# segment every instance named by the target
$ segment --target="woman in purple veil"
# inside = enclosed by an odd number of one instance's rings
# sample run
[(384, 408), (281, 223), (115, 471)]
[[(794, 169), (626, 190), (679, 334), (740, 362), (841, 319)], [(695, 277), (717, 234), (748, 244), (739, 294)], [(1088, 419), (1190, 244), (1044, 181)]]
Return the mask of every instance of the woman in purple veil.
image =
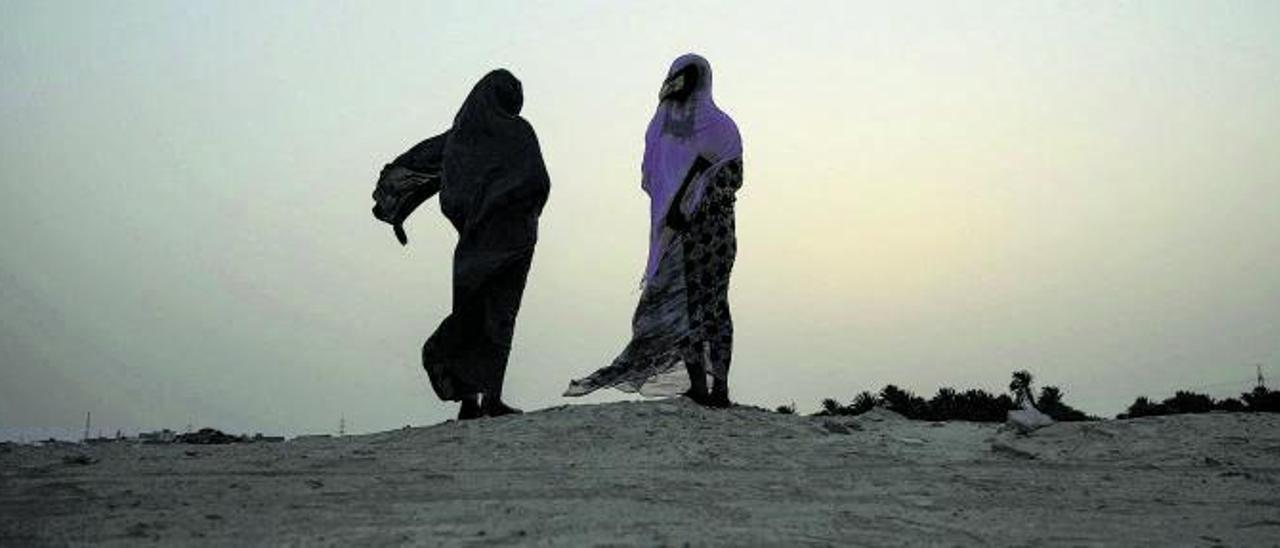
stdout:
[(736, 124), (712, 100), (712, 75), (709, 63), (697, 54), (685, 54), (673, 62), (659, 93), (660, 102), (646, 132), (641, 186), (651, 199), (651, 224), (649, 250), (642, 294), (633, 317), (633, 336), (628, 345), (612, 363), (584, 378), (572, 381), (565, 396), (580, 396), (607, 387), (654, 396), (683, 394), (703, 405), (722, 407), (729, 406), (728, 377), (732, 348), (732, 324), (728, 302), (729, 279), (736, 253), (734, 209), (735, 193), (742, 183), (742, 145)]

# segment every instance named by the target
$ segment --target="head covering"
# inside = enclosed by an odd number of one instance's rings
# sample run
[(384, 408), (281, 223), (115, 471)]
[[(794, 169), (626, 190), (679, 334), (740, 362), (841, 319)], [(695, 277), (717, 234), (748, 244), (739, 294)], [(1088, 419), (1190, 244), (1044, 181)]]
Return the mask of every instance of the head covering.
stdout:
[(737, 127), (731, 118), (717, 107), (712, 98), (712, 71), (707, 60), (695, 53), (679, 56), (672, 64), (663, 83), (690, 67), (696, 71), (692, 90), (679, 99), (662, 98), (646, 132), (644, 158), (642, 168), (642, 188), (651, 198), (651, 221), (650, 250), (645, 272), (645, 280), (652, 279), (671, 236), (665, 229), (665, 220), (682, 182), (697, 158), (703, 158), (712, 165), (690, 183), (683, 205), (688, 213), (695, 209), (704, 194), (706, 181), (727, 163), (742, 156), (742, 146)]
[(392, 225), (396, 236), (403, 245), (408, 243), (402, 225), (418, 206), (441, 190), (446, 163), (452, 175), (448, 193), (451, 199), (441, 198), (446, 214), (458, 229), (476, 212), (465, 210), (476, 204), (475, 196), (500, 178), (483, 175), (502, 175), (499, 187), (547, 187), (545, 171), (532, 129), (519, 115), (523, 102), (522, 85), (509, 71), (498, 69), (487, 74), (474, 86), (456, 115), (451, 129), (422, 141), (383, 167), (374, 192), (373, 216)]
[(490, 136), (500, 136), (512, 126), (517, 126), (523, 121), (519, 116), (523, 103), (522, 87), (520, 81), (506, 69), (496, 69), (485, 75), (473, 88), (454, 118), (453, 133), (456, 138), (473, 141)]
[(486, 223), (484, 244), (507, 248), (533, 245), (537, 232), (528, 227), (537, 225), (522, 218), (536, 219), (547, 199), (549, 180), (535, 133), (529, 123), (519, 116), (523, 101), (522, 85), (508, 70), (498, 69), (488, 73), (475, 85), (456, 115), (443, 152), (443, 182), (441, 192), (441, 204), (445, 214), (460, 232), (468, 225)]

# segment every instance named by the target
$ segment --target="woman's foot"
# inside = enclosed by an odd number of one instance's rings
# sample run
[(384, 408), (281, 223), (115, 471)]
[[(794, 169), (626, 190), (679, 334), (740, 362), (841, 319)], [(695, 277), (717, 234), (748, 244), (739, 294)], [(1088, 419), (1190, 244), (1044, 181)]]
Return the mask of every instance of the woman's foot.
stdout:
[(700, 405), (704, 406), (708, 405), (708, 400), (705, 370), (700, 360), (695, 357), (691, 358), (686, 358), (685, 364), (691, 387), (682, 394)]
[(727, 393), (723, 394), (718, 394), (714, 393), (708, 396), (707, 401), (704, 405), (714, 408), (729, 408), (732, 404), (728, 397)]
[(506, 404), (499, 399), (486, 397), (483, 405), (481, 409), (483, 416), (490, 417), (495, 417), (514, 414), (523, 414), (522, 410), (510, 406)]
[(732, 405), (728, 394), (727, 382), (723, 379), (715, 378), (712, 388), (708, 397), (708, 406), (718, 408), (727, 408)]
[(478, 396), (471, 396), (465, 397), (461, 400), (461, 404), (458, 416), (458, 420), (467, 420), (479, 418), (483, 416), (480, 405)]
[(695, 388), (691, 388), (682, 393), (681, 395), (689, 399), (702, 406), (710, 406), (710, 401), (705, 391), (699, 391)]

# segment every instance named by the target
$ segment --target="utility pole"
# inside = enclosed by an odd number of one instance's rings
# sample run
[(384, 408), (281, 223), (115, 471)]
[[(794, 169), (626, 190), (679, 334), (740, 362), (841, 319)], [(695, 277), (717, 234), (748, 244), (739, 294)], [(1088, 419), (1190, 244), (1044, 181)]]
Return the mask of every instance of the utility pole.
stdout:
[(341, 436), (345, 436), (345, 415), (341, 415), (340, 418), (339, 430), (338, 435)]
[(1261, 364), (1256, 364), (1257, 380), (1257, 387), (1265, 389), (1265, 380), (1261, 371)]
[(83, 436), (82, 441), (87, 441), (90, 435), (91, 415), (91, 411), (86, 411), (86, 418)]

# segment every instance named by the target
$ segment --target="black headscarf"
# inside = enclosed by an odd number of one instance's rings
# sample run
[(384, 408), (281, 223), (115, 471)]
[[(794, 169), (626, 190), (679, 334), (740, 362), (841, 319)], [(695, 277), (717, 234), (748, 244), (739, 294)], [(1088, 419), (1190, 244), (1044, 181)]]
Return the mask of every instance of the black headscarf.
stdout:
[[(534, 217), (533, 228), (549, 191), (549, 180), (534, 130), (519, 114), (523, 104), (522, 85), (508, 70), (500, 69), (489, 72), (474, 86), (456, 115), (451, 130), (422, 141), (384, 166), (373, 195), (375, 217), (393, 226), (402, 243), (408, 242), (400, 227), (421, 203), (440, 191), (442, 210), (461, 234), (467, 225), (474, 225), (505, 212)], [(483, 238), (491, 244), (509, 248), (530, 245), (536, 241), (536, 230), (526, 234), (516, 225), (506, 238)]]
[(483, 225), (478, 245), (488, 248), (515, 248), (529, 246), (536, 242), (536, 218), (545, 203), (549, 189), (549, 180), (534, 130), (519, 114), (523, 101), (521, 84), (510, 72), (500, 69), (489, 73), (476, 84), (456, 116), (444, 152), (443, 168), (445, 179), (441, 202), (445, 214), (460, 232), (467, 232), (472, 225)]

